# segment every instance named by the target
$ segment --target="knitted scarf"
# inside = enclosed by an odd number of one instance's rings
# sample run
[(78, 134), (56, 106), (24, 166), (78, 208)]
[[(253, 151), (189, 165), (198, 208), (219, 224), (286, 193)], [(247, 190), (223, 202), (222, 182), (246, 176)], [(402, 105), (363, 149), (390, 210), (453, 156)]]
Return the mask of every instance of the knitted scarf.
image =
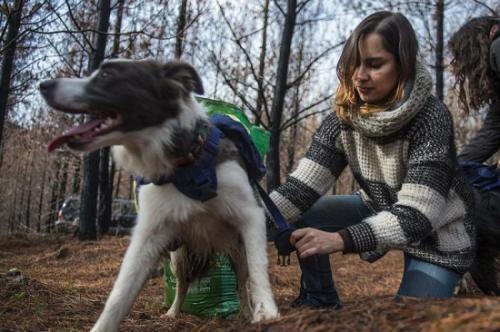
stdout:
[(408, 95), (405, 90), (405, 98), (403, 102), (386, 111), (374, 113), (368, 117), (360, 115), (360, 112), (352, 112), (351, 122), (353, 127), (364, 135), (370, 137), (380, 137), (390, 135), (404, 127), (423, 107), (430, 93), (432, 86), (432, 79), (430, 74), (422, 64), (418, 63), (416, 67), (416, 76), (413, 85), (408, 87), (412, 90)]

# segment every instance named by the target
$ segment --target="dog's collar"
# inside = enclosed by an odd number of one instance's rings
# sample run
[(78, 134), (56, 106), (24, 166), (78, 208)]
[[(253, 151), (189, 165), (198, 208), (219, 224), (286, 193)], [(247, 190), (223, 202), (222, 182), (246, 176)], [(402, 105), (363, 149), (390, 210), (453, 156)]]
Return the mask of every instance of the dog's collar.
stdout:
[(185, 160), (188, 162), (183, 165), (176, 167), (173, 173), (169, 175), (164, 175), (150, 181), (141, 177), (135, 178), (139, 185), (149, 184), (152, 183), (158, 186), (171, 183), (181, 192), (190, 198), (201, 201), (205, 201), (217, 196), (217, 181), (214, 163), (214, 158), (218, 150), (220, 139), (225, 136), (218, 128), (212, 125), (200, 126), (199, 135), (200, 139), (196, 138), (197, 142), (203, 142), (203, 144), (197, 144), (196, 153), (192, 153), (193, 158), (180, 158), (181, 161)]
[(180, 167), (193, 163), (197, 158), (199, 158), (203, 148), (207, 140), (210, 130), (210, 125), (205, 122), (199, 121), (196, 123), (194, 137), (191, 143), (191, 146), (187, 154), (176, 159), (174, 161), (175, 166)]

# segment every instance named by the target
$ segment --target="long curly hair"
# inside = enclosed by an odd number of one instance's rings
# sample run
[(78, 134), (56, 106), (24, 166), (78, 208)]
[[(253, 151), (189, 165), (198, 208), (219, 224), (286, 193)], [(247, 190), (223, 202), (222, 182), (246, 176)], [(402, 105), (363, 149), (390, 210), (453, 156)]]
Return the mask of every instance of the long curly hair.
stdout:
[(471, 109), (476, 110), (489, 103), (499, 95), (496, 91), (498, 83), (495, 78), (495, 76), (489, 65), (489, 47), (490, 43), (489, 36), (490, 29), (499, 18), (492, 16), (483, 16), (472, 19), (462, 26), (450, 39), (448, 45), (452, 55), (451, 70), (456, 79), (455, 86), (458, 90), (460, 103), (462, 104), (466, 113)]
[[(368, 16), (355, 28), (345, 45), (337, 65), (337, 75), (340, 81), (334, 102), (334, 107), (338, 117), (345, 123), (351, 123), (351, 112), (359, 112), (361, 116), (369, 116), (374, 113), (386, 110), (403, 99), (405, 85), (415, 77), (418, 48), (418, 43), (415, 32), (407, 18), (403, 14), (381, 11)], [(399, 74), (398, 83), (385, 105), (367, 105), (356, 110), (356, 106), (361, 101), (354, 86), (353, 73), (360, 64), (359, 42), (371, 33), (376, 33), (381, 36), (384, 48), (395, 57)]]

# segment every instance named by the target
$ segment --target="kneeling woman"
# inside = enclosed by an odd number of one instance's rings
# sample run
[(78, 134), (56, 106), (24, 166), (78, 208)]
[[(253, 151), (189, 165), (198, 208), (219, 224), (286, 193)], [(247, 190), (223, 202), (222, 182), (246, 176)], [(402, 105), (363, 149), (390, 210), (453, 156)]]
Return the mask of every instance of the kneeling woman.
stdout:
[[(298, 228), (292, 234), (290, 241), (297, 249), (302, 274), (300, 295), (291, 305), (306, 305), (312, 307), (341, 307), (333, 282), (328, 254), (336, 252), (360, 253), (362, 258), (373, 261), (381, 257), (390, 249), (399, 249), (405, 252), (405, 266), (398, 296), (447, 298), (452, 296), (455, 285), (472, 262), (474, 246), (473, 206), (471, 192), (462, 175), (457, 172), (452, 119), (448, 110), (438, 99), (431, 95), (432, 80), (427, 70), (417, 61), (418, 45), (415, 33), (409, 21), (400, 13), (378, 12), (367, 17), (357, 26), (345, 45), (337, 67), (337, 74), (340, 81), (335, 100), (334, 111), (326, 117), (315, 134), (309, 150), (286, 182), (270, 195), (286, 218)], [(348, 164), (361, 188), (359, 195), (339, 196), (323, 196)]]

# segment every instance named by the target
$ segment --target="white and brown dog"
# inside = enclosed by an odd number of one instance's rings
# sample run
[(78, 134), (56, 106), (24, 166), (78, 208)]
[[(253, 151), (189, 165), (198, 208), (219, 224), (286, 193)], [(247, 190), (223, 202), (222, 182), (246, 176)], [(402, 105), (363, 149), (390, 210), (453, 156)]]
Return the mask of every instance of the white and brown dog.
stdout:
[[(238, 280), (238, 293), (242, 313), (254, 322), (275, 318), (279, 315), (273, 296), (267, 272), (268, 262), (266, 248), (265, 214), (254, 194), (236, 148), (230, 140), (222, 139), (214, 160), (218, 186), (216, 197), (204, 202), (191, 199), (180, 192), (171, 183), (162, 185), (149, 184), (140, 187), (138, 220), (118, 276), (103, 312), (92, 331), (117, 331), (120, 323), (131, 307), (148, 277), (151, 270), (163, 255), (172, 250), (173, 269), (177, 279), (176, 297), (167, 314), (172, 318), (178, 315), (190, 282), (197, 278), (206, 268), (210, 254), (221, 251), (229, 256)], [(201, 81), (193, 66), (180, 62), (159, 63), (151, 60), (137, 61), (114, 60), (105, 62), (88, 78), (63, 78), (46, 81), (40, 84), (41, 93), (51, 107), (62, 112), (91, 114), (93, 119), (68, 131), (51, 142), (49, 152), (65, 143), (73, 150), (90, 151), (113, 145), (113, 157), (118, 165), (132, 173), (152, 180), (167, 176), (175, 171), (178, 160), (193, 154), (192, 145), (197, 125), (209, 122), (206, 112), (191, 94), (204, 92)]]

